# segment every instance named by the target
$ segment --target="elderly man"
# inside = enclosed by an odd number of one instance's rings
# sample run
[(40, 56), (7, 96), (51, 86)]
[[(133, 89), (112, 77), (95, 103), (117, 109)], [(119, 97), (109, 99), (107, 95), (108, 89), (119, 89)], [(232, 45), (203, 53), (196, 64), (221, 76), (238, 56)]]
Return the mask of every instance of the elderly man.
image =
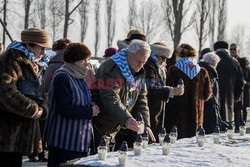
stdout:
[(150, 128), (150, 120), (149, 111), (147, 103), (147, 91), (146, 86), (144, 80), (145, 76), (145, 72), (143, 67), (150, 55), (150, 46), (145, 42), (141, 40), (133, 40), (127, 48), (116, 54), (102, 64), (98, 70), (96, 76), (95, 81), (92, 85), (92, 95), (93, 99), (100, 107), (100, 114), (94, 118), (94, 124), (95, 142), (97, 147), (101, 136), (105, 136), (106, 141), (109, 142), (113, 139), (121, 128), (126, 128), (136, 132), (139, 130), (140, 123), (136, 121), (134, 117), (137, 113), (141, 113), (144, 119), (145, 125), (146, 128), (152, 141), (155, 141), (155, 138)]

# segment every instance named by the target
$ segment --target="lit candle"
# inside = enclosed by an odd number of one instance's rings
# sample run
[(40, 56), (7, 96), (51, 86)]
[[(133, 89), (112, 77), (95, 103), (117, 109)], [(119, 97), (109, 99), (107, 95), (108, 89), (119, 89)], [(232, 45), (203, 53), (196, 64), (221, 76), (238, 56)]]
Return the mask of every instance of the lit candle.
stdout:
[(98, 156), (99, 160), (104, 160), (105, 162), (107, 154), (107, 148), (108, 150), (106, 142), (104, 137), (103, 136), (100, 140), (100, 141), (99, 145), (97, 149), (98, 151)]
[(137, 133), (135, 141), (133, 145), (134, 153), (136, 155), (141, 155), (143, 146), (142, 141), (142, 137), (139, 133), (138, 135)]
[(202, 127), (203, 129), (202, 125), (199, 125), (196, 131), (196, 140), (198, 143), (198, 136), (199, 132), (201, 129)]
[(244, 136), (246, 132), (246, 130), (245, 121), (242, 121), (240, 127), (239, 128), (241, 137), (242, 136)]
[(137, 133), (138, 134), (143, 134), (144, 130), (144, 121), (142, 116), (141, 113), (138, 113), (137, 115), (137, 119), (136, 119), (139, 124), (139, 129)]
[(170, 136), (167, 134), (166, 134), (163, 141), (162, 146), (162, 151), (163, 155), (168, 155), (170, 151), (171, 145), (170, 140)]
[(162, 145), (164, 139), (166, 134), (166, 131), (164, 127), (161, 127), (159, 133), (158, 137), (159, 141), (159, 144)]
[(177, 127), (175, 126), (173, 126), (170, 133), (170, 142), (171, 144), (175, 144), (177, 139), (178, 134)]
[(234, 128), (233, 128), (232, 124), (229, 124), (227, 131), (226, 131), (228, 139), (233, 139), (234, 132)]
[(204, 142), (205, 130), (202, 128), (201, 128), (198, 134), (197, 140), (198, 144), (199, 147), (203, 147), (204, 146)]
[(213, 134), (213, 139), (215, 144), (219, 144), (220, 140), (220, 127), (218, 126), (216, 126)]
[(145, 129), (144, 128), (144, 133), (142, 134), (142, 138), (143, 148), (144, 148), (148, 147), (148, 143), (149, 139), (147, 130)]
[(128, 157), (127, 153), (128, 149), (127, 142), (125, 141), (123, 141), (120, 148), (118, 158), (120, 167), (121, 166), (126, 166), (127, 165)]

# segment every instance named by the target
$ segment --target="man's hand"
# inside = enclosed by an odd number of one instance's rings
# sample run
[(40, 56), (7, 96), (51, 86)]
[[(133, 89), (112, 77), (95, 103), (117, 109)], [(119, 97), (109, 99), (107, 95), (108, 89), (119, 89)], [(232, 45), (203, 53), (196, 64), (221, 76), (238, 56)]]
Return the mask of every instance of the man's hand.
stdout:
[(154, 135), (151, 129), (149, 128), (151, 127), (146, 127), (146, 129), (150, 138), (152, 142), (156, 142), (155, 136)]
[(128, 118), (125, 123), (125, 126), (126, 128), (136, 132), (138, 132), (139, 128), (139, 123), (133, 118)]
[(184, 94), (184, 86), (180, 86), (182, 87), (174, 87), (173, 90), (173, 95), (176, 96), (180, 96)]

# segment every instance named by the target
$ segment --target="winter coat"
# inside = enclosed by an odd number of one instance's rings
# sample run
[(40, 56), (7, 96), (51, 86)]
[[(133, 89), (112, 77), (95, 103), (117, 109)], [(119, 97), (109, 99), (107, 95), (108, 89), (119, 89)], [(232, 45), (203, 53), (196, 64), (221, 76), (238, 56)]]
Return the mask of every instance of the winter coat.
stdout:
[[(39, 106), (37, 102), (28, 97), (23, 94), (17, 89), (17, 85), (20, 81), (25, 80), (38, 80), (38, 66), (34, 66), (34, 64), (26, 57), (24, 53), (18, 50), (14, 49), (9, 49), (0, 59), (0, 152), (16, 152), (24, 154), (30, 154), (33, 150), (33, 148), (39, 148), (38, 144), (42, 144), (37, 141), (41, 139), (39, 125), (39, 120), (31, 118), (35, 113), (38, 109)], [(47, 116), (47, 108), (45, 103), (39, 105), (44, 109), (41, 119), (45, 119)], [(42, 151), (40, 150), (36, 150), (35, 152)]]
[(216, 70), (213, 66), (208, 63), (204, 62), (200, 62), (199, 64), (200, 66), (205, 68), (208, 72), (210, 80), (210, 85), (211, 83), (213, 93), (210, 99), (204, 103), (204, 120), (203, 125), (206, 134), (209, 134), (214, 132), (216, 126), (220, 126), (221, 116), (220, 117), (219, 102), (219, 92), (218, 79), (218, 75)]
[(243, 89), (244, 83), (243, 73), (239, 64), (237, 60), (234, 59), (230, 56), (228, 51), (224, 49), (219, 49), (216, 53), (221, 59), (221, 60), (218, 64), (216, 69), (217, 69), (219, 80), (219, 84), (220, 104), (220, 112), (222, 119), (223, 120), (227, 122), (232, 122), (233, 120), (234, 104), (235, 101), (239, 101), (241, 97)]
[[(145, 83), (141, 80), (141, 88), (137, 88), (134, 90), (128, 90), (127, 86), (127, 82), (121, 72), (119, 67), (115, 63), (112, 59), (109, 59), (102, 63), (97, 72), (95, 77), (88, 81), (88, 88), (91, 90), (93, 101), (97, 103), (100, 108), (100, 112), (98, 116), (94, 118), (93, 123), (97, 131), (102, 135), (104, 135), (110, 139), (114, 138), (114, 137), (120, 129), (120, 128), (124, 126), (127, 119), (133, 116), (135, 117), (138, 112), (142, 114), (146, 126), (150, 126), (149, 111), (147, 101), (147, 91)], [(138, 73), (133, 74), (134, 78), (137, 79), (145, 79), (145, 70), (141, 69)]]
[(48, 92), (51, 85), (51, 82), (53, 75), (57, 69), (58, 69), (64, 64), (63, 55), (63, 50), (60, 50), (56, 51), (56, 53), (55, 57), (54, 57), (49, 61), (48, 66), (48, 67), (45, 72), (43, 78), (43, 89), (46, 94)]
[(161, 68), (160, 65), (155, 62), (152, 57), (149, 57), (149, 58), (144, 66), (146, 73), (146, 81), (148, 92), (147, 99), (148, 97), (148, 103), (150, 114), (151, 129), (156, 137), (157, 135), (158, 137), (159, 130), (162, 123), (162, 117), (163, 101), (168, 101), (170, 93), (170, 87), (166, 86), (166, 73), (165, 69)]
[(166, 82), (168, 86), (176, 87), (178, 82), (179, 78), (182, 78), (184, 82), (184, 94), (181, 96), (177, 96), (172, 99), (169, 99), (166, 109), (165, 126), (167, 133), (169, 133), (173, 125), (177, 126), (178, 130), (178, 139), (182, 138), (191, 137), (195, 136), (197, 127), (203, 124), (204, 102), (208, 100), (213, 92), (211, 87), (207, 70), (201, 67), (199, 72), (192, 80), (185, 74), (179, 69), (175, 66), (171, 66), (167, 73)]

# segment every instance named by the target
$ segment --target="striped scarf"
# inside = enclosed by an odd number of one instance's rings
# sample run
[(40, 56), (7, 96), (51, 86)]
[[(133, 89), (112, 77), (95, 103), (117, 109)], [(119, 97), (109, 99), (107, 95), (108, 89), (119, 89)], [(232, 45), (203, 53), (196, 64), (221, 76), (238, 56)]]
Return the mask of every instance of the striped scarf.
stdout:
[(48, 62), (48, 56), (43, 58), (42, 61), (41, 61), (35, 57), (35, 55), (31, 52), (19, 42), (15, 41), (13, 42), (7, 47), (6, 51), (10, 49), (15, 49), (20, 51), (24, 53), (27, 58), (33, 62), (34, 62), (38, 65), (44, 70), (46, 70)]
[(136, 88), (136, 84), (135, 79), (132, 74), (129, 66), (127, 60), (126, 55), (127, 49), (123, 49), (123, 50), (116, 54), (111, 57), (111, 58), (117, 65), (120, 69), (122, 74), (125, 78), (127, 82), (130, 89), (132, 89)]
[(196, 63), (195, 63), (191, 60), (189, 58), (185, 58), (180, 60), (175, 64), (175, 66), (188, 76), (191, 80), (200, 72), (200, 66)]

